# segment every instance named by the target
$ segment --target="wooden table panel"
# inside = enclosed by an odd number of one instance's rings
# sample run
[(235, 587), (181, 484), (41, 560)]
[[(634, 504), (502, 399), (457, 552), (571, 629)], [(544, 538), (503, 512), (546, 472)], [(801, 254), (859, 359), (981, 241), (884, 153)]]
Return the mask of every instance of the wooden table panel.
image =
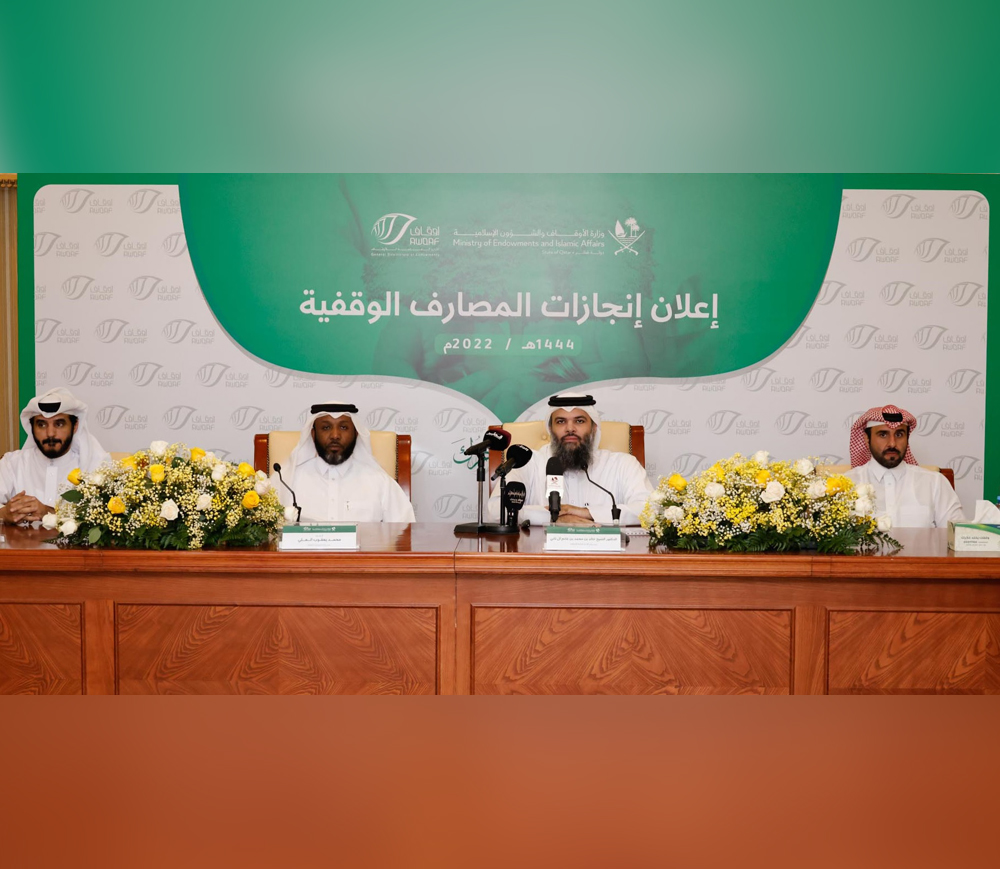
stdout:
[(848, 694), (870, 693), (887, 694), (959, 693), (986, 694), (1000, 693), (1000, 613), (924, 612), (830, 612), (829, 633), (829, 693)]
[(0, 694), (82, 694), (84, 687), (84, 665), (81, 608), (80, 604), (52, 604), (0, 603)]
[(473, 693), (614, 694), (645, 694), (788, 693), (790, 688), (791, 620), (790, 612), (760, 611), (630, 608), (506, 607), (476, 606), (473, 613)]
[(117, 606), (118, 691), (123, 694), (172, 693), (341, 694), (436, 693), (438, 613), (435, 608), (385, 607), (158, 606), (125, 604)]

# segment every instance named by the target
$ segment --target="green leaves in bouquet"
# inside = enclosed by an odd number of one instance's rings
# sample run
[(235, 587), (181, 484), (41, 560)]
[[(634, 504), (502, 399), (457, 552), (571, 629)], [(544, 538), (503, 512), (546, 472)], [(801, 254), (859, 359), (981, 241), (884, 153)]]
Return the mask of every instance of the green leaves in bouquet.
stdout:
[(82, 494), (79, 490), (74, 488), (62, 493), (61, 497), (66, 501), (72, 503), (77, 503), (82, 500)]

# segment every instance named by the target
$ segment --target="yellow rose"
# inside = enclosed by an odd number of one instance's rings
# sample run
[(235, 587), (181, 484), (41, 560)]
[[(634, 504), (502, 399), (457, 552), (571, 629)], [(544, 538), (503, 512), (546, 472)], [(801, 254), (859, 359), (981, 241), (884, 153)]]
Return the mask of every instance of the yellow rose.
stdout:
[(241, 462), (237, 468), (237, 472), (240, 476), (244, 477), (255, 476), (255, 469), (249, 464), (245, 462)]
[(683, 491), (687, 485), (686, 479), (681, 475), (675, 473), (669, 477), (667, 484), (677, 492)]
[(80, 468), (74, 468), (67, 476), (68, 481), (75, 486), (81, 482), (81, 472)]
[(128, 456), (120, 460), (122, 465), (132, 470), (134, 470), (138, 467), (134, 456)]
[(126, 506), (120, 497), (114, 495), (108, 502), (107, 506), (109, 511), (113, 514), (123, 514), (126, 510)]
[(831, 494), (849, 491), (852, 485), (852, 481), (843, 475), (832, 475), (827, 479), (826, 486), (827, 493)]
[(165, 478), (165, 467), (160, 464), (150, 465), (149, 472), (151, 480), (155, 483), (161, 483)]
[(771, 479), (771, 475), (769, 471), (762, 469), (756, 473), (755, 478), (756, 483), (761, 486), (765, 486)]
[(190, 461), (198, 461), (204, 458), (206, 454), (206, 451), (200, 448), (195, 447), (190, 449)]
[(250, 490), (244, 494), (242, 501), (242, 505), (244, 508), (251, 509), (256, 508), (260, 502), (260, 498), (256, 491)]
[(713, 473), (716, 479), (716, 481), (721, 482), (725, 479), (725, 472), (723, 468), (717, 462), (709, 469), (711, 473)]

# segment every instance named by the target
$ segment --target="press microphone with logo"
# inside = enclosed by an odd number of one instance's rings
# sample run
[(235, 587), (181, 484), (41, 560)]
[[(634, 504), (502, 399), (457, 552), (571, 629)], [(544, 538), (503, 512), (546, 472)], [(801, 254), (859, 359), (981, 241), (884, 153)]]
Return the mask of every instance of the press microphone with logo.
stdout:
[(528, 463), (532, 455), (532, 449), (520, 444), (516, 444), (507, 449), (507, 458), (496, 470), (491, 477), (491, 482), (500, 477), (505, 477), (510, 470), (522, 467)]
[(585, 476), (590, 483), (605, 492), (611, 497), (612, 505), (611, 511), (614, 524), (619, 526), (621, 510), (617, 505), (614, 496), (612, 492), (600, 485), (596, 483), (589, 477), (589, 473), (584, 469)]
[(502, 499), (502, 504), (505, 509), (506, 517), (505, 524), (512, 525), (517, 525), (518, 514), (526, 499), (526, 486), (522, 483), (513, 481), (506, 484)]
[(563, 462), (556, 457), (549, 457), (546, 466), (546, 495), (551, 521), (556, 522), (561, 510), (561, 500), (565, 492), (564, 483), (564, 474), (565, 470)]
[(503, 451), (509, 446), (511, 439), (510, 433), (503, 429), (496, 430), (487, 430), (481, 442), (470, 446), (463, 451), (463, 455), (468, 456), (474, 456), (482, 454), (488, 450)]
[(281, 466), (277, 463), (273, 463), (273, 470), (278, 474), (280, 482), (289, 491), (292, 496), (293, 506), (296, 510), (296, 524), (300, 524), (301, 516), (301, 508), (297, 503), (296, 495), (289, 485), (284, 481), (281, 472)]

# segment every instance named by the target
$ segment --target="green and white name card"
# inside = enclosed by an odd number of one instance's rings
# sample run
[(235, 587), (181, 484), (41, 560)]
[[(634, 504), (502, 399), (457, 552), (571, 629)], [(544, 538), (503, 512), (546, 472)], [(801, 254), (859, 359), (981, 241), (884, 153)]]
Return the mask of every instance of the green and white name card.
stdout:
[(544, 551), (575, 552), (620, 552), (624, 549), (621, 528), (613, 526), (546, 526)]
[(308, 524), (306, 525), (287, 525), (283, 527), (278, 546), (279, 551), (323, 551), (358, 550), (357, 524)]
[(1000, 525), (977, 523), (959, 523), (949, 522), (948, 529), (948, 536), (949, 548), (957, 552), (969, 551), (988, 552), (1000, 552)]

